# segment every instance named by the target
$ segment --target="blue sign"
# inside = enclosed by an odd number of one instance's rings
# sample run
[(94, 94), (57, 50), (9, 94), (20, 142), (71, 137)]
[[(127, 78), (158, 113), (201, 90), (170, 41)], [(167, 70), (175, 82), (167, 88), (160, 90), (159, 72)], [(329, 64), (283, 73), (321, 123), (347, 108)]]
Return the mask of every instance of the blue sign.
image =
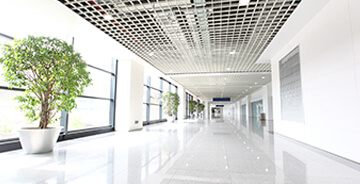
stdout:
[(224, 107), (224, 105), (216, 105), (216, 107)]
[(230, 98), (213, 98), (213, 101), (230, 101)]

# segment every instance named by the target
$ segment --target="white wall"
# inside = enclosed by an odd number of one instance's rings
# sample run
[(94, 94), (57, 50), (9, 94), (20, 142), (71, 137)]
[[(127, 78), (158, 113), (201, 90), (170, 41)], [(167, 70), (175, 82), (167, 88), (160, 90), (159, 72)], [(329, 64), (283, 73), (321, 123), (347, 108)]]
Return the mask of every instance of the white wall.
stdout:
[[(274, 113), (274, 127), (276, 132), (319, 148), (358, 162), (360, 162), (360, 147), (357, 146), (360, 139), (360, 125), (359, 121), (360, 107), (360, 13), (360, 1), (356, 0), (332, 0), (295, 36), (280, 50), (276, 53), (272, 59), (272, 73)], [(305, 123), (286, 122), (281, 120), (281, 109), (279, 75), (279, 61), (288, 53), (298, 45), (300, 46), (300, 55), (302, 84), (303, 102), (305, 119)]]
[(235, 116), (234, 109), (235, 111), (235, 104), (226, 104), (228, 105), (224, 105), (223, 112), (223, 118), (227, 120), (234, 120)]

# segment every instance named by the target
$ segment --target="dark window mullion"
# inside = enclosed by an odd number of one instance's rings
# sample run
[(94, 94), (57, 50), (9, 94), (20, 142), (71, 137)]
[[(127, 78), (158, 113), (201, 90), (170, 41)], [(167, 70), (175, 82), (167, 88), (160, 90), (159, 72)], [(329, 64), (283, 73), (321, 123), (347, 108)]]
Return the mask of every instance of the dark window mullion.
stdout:
[(160, 77), (160, 98), (159, 113), (159, 120), (163, 119), (162, 118), (162, 103), (161, 98), (162, 100), (163, 86), (163, 81)]

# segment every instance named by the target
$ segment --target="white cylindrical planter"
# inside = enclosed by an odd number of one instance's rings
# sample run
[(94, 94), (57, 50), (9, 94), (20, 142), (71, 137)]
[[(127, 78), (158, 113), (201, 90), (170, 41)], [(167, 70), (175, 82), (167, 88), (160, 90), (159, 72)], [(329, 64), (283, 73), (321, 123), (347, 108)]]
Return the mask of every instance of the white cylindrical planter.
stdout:
[(20, 141), (21, 144), (24, 151), (31, 154), (44, 153), (51, 152), (56, 143), (60, 133), (62, 127), (49, 127), (45, 129), (33, 128), (22, 128), (18, 130)]

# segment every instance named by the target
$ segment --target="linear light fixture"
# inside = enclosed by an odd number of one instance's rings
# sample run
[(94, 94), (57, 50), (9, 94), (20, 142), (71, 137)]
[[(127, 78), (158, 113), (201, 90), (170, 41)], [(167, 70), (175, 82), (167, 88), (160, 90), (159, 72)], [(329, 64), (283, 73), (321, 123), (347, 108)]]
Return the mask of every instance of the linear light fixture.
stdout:
[(244, 6), (247, 5), (245, 6), (249, 5), (250, 0), (240, 0), (240, 3), (239, 4)]
[(110, 15), (106, 14), (108, 15), (104, 15), (103, 18), (106, 20), (114, 20), (114, 18)]
[(222, 76), (239, 75), (264, 75), (271, 74), (271, 72), (225, 72), (223, 73), (194, 73), (176, 74), (166, 74), (166, 76), (175, 77), (188, 77), (205, 76)]

